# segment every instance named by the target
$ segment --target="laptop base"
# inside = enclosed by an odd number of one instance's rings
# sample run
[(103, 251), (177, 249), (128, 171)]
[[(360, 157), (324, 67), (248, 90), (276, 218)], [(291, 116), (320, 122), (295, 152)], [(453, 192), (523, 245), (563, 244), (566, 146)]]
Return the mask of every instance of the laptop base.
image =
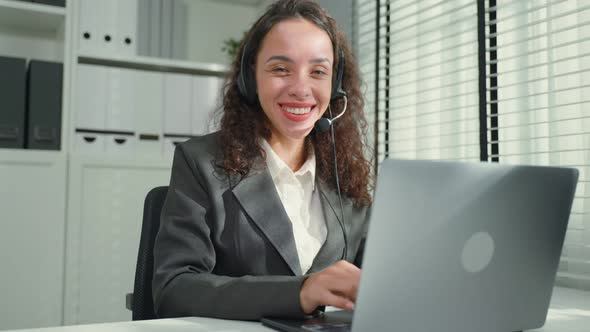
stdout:
[(351, 331), (353, 312), (341, 310), (342, 311), (336, 311), (323, 313), (316, 317), (295, 320), (272, 318), (262, 318), (261, 321), (265, 326), (272, 328), (278, 331), (289, 332), (344, 332)]

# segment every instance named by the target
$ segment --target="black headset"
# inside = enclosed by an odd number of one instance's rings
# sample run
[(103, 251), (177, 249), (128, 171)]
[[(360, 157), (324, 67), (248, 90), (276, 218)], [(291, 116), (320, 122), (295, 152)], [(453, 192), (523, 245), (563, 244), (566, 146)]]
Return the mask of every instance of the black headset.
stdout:
[[(246, 43), (241, 57), (240, 67), (240, 71), (237, 78), (238, 90), (240, 94), (246, 101), (250, 105), (255, 104), (257, 100), (255, 76), (249, 65), (251, 55), (248, 42)], [(346, 92), (342, 89), (342, 84), (344, 72), (344, 55), (341, 49), (338, 52), (338, 61), (335, 75), (333, 79), (332, 86), (331, 100), (341, 97), (346, 96)]]

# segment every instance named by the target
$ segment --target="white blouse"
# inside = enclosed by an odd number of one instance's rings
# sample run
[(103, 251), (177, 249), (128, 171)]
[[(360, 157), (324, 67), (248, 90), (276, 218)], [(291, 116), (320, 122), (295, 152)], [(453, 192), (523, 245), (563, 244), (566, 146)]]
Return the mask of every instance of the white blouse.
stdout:
[(266, 140), (262, 139), (261, 144), (267, 155), (267, 165), (280, 198), (288, 216), (291, 221), (301, 269), (304, 274), (308, 271), (327, 236), (327, 231), (318, 191), (315, 187), (316, 158), (314, 152), (310, 152), (308, 158), (298, 171), (293, 172), (275, 152)]

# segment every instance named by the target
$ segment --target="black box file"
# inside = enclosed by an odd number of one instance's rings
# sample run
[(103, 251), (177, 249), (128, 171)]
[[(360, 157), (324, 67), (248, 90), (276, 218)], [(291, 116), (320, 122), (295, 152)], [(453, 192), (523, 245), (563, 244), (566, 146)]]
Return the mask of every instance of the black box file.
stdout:
[(65, 7), (65, 0), (32, 0), (32, 2), (37, 3), (49, 5), (61, 7)]
[(60, 150), (61, 136), (62, 100), (62, 90), (63, 64), (44, 61), (32, 60), (29, 65), (27, 80), (27, 132), (26, 147), (30, 149), (55, 150)]
[(24, 148), (25, 128), (25, 121), (26, 59), (7, 57), (0, 57), (0, 148)]

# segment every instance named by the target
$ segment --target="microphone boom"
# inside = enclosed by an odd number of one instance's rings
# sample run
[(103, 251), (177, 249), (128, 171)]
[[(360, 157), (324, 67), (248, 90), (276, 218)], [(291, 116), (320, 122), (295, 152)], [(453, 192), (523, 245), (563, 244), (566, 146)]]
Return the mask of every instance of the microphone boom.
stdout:
[[(334, 121), (341, 117), (346, 111), (347, 109), (347, 96), (345, 95), (343, 96), (344, 100), (344, 104), (343, 111), (335, 117), (331, 119), (325, 118), (323, 117), (316, 121), (315, 125), (314, 126), (315, 130), (319, 132), (325, 132), (333, 125)], [(330, 108), (330, 105), (327, 106)]]

